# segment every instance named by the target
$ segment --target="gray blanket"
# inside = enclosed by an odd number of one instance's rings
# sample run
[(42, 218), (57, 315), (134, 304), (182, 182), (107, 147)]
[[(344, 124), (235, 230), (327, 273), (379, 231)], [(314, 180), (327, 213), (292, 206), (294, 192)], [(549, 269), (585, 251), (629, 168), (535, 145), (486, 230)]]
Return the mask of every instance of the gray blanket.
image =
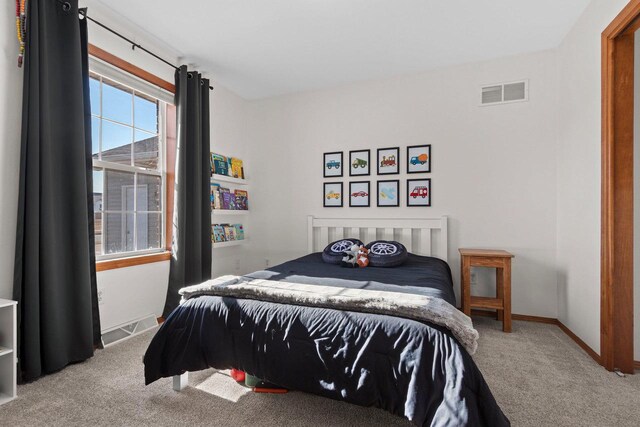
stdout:
[(357, 289), (332, 286), (326, 286), (257, 279), (229, 275), (181, 289), (180, 293), (185, 300), (195, 296), (208, 295), (249, 299), (288, 304), (397, 316), (419, 321), (426, 321), (448, 328), (470, 354), (474, 354), (477, 348), (478, 332), (474, 329), (470, 318), (442, 299), (424, 295), (419, 295), (380, 290)]

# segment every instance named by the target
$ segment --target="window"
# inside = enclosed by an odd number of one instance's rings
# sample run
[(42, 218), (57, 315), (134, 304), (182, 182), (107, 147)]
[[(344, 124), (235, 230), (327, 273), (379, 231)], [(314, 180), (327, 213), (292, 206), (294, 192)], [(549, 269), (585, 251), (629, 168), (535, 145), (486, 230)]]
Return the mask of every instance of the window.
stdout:
[[(93, 168), (96, 256), (98, 260), (151, 253), (163, 251), (165, 246), (165, 172), (164, 161), (165, 143), (164, 120), (167, 103), (139, 90), (140, 83), (134, 88), (121, 83), (108, 74), (108, 68), (100, 67), (101, 73), (97, 73), (93, 67), (90, 77), (91, 111), (92, 116)], [(151, 89), (146, 93), (155, 93)]]

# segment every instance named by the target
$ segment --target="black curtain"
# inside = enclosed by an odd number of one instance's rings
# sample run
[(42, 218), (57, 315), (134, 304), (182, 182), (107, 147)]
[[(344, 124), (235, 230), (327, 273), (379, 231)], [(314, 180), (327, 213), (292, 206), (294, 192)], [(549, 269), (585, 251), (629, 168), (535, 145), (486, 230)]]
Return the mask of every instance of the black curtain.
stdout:
[(168, 293), (164, 310), (165, 318), (179, 304), (178, 290), (182, 287), (202, 282), (211, 278), (212, 253), (211, 234), (210, 189), (210, 138), (209, 115), (209, 81), (196, 72), (189, 72), (186, 66), (182, 66), (175, 73), (176, 88), (177, 126), (177, 140), (172, 248)]
[(14, 297), (18, 302), (19, 373), (21, 382), (30, 381), (92, 356), (95, 348), (100, 342), (100, 329), (96, 286), (93, 217), (92, 153), (86, 19), (79, 19), (78, 1), (30, 0), (27, 11), (19, 195), (14, 282)]

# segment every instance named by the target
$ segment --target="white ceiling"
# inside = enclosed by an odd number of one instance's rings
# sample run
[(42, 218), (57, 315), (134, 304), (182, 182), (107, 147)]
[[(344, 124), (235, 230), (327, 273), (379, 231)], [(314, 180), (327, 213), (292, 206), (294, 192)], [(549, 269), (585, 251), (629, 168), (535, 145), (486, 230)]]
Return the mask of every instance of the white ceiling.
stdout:
[(553, 48), (558, 45), (591, 0), (182, 0), (95, 0), (110, 9), (122, 24), (128, 20), (140, 38), (145, 31), (175, 52), (179, 52), (186, 63), (194, 64), (214, 77), (216, 81), (245, 98), (252, 99), (335, 86), (351, 82), (414, 73), (434, 68)]

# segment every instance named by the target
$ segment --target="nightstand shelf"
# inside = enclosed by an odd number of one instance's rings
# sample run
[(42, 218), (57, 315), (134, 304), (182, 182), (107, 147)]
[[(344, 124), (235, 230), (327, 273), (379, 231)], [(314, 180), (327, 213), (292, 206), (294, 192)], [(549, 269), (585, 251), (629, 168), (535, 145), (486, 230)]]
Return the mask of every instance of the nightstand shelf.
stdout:
[(471, 308), (493, 309), (497, 310), (498, 309), (502, 309), (504, 305), (503, 299), (497, 298), (488, 297), (470, 296), (470, 304)]
[[(471, 316), (471, 308), (477, 308), (495, 310), (497, 320), (503, 321), (503, 332), (511, 332), (511, 260), (515, 256), (505, 250), (479, 249), (464, 249), (460, 248), (459, 252), (461, 256), (461, 288), (462, 310), (466, 315)], [(471, 267), (487, 267), (496, 269), (496, 297), (491, 297), (471, 296)]]

